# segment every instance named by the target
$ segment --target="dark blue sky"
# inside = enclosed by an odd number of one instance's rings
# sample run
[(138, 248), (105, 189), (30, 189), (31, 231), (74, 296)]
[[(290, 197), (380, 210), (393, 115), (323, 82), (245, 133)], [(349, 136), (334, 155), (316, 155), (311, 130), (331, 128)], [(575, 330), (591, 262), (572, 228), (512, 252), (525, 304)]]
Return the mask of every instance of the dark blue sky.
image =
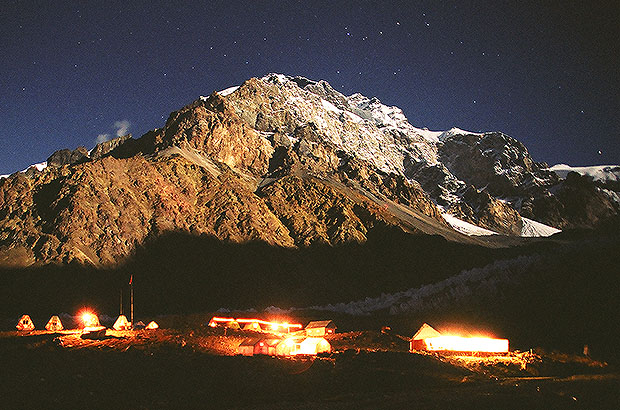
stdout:
[(0, 174), (10, 173), (46, 159), (54, 150), (82, 145), (92, 149), (99, 135), (113, 135), (124, 126), (136, 137), (163, 124), (169, 113), (212, 91), (239, 84), (249, 77), (275, 72), (326, 80), (346, 95), (358, 92), (402, 108), (413, 125), (440, 131), (454, 126), (473, 131), (501, 130), (527, 144), (535, 160), (576, 165), (620, 163), (620, 1), (547, 2), (509, 1), (408, 1), (404, 2), (330, 1), (130, 1), (3, 1), (0, 7), (0, 168)]

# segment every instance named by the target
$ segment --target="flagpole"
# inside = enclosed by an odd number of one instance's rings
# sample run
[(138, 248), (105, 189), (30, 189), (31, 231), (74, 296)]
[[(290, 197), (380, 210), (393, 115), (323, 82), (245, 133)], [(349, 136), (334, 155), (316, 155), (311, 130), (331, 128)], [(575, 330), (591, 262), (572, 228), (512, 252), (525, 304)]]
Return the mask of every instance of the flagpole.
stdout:
[(130, 282), (130, 306), (131, 304), (130, 312), (131, 322), (132, 328), (134, 325), (134, 302), (133, 283), (133, 275), (131, 275)]

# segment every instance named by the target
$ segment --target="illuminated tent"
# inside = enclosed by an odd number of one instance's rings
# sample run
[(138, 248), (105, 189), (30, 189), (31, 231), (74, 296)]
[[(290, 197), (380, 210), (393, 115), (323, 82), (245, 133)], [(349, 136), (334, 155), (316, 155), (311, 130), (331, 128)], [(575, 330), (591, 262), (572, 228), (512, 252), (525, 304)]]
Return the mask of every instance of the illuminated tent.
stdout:
[(332, 320), (325, 320), (323, 321), (311, 321), (306, 327), (306, 334), (311, 337), (321, 337), (327, 334), (331, 334), (335, 333), (336, 327)]
[(238, 322), (233, 320), (234, 321), (226, 322), (224, 326), (227, 328), (229, 328), (239, 330), (241, 329), (241, 327)]
[(22, 331), (30, 331), (35, 329), (34, 323), (32, 321), (29, 315), (23, 315), (19, 320), (17, 325), (16, 326), (17, 330)]
[(327, 353), (331, 352), (331, 345), (325, 338), (303, 337), (291, 337), (283, 340), (276, 345), (276, 355), (281, 356), (306, 355), (315, 355), (321, 353)]
[(61, 331), (63, 330), (63, 326), (60, 319), (57, 315), (53, 315), (48, 322), (45, 327), (47, 331)]
[(506, 339), (500, 339), (489, 337), (478, 337), (441, 334), (425, 323), (412, 338), (411, 343), (411, 351), (422, 350), (444, 352), (458, 352), (466, 354), (492, 353), (499, 354), (507, 353), (509, 350), (509, 341)]
[(276, 356), (291, 356), (296, 354), (300, 347), (301, 342), (305, 339), (302, 337), (290, 337), (281, 341), (276, 347)]
[(146, 327), (147, 330), (154, 330), (159, 328), (159, 326), (155, 321), (151, 321)]
[(241, 328), (238, 322), (232, 318), (225, 318), (213, 317), (210, 321), (208, 325), (211, 327), (224, 327), (234, 329), (239, 329)]
[(276, 355), (276, 349), (278, 345), (283, 339), (277, 338), (258, 337), (256, 338), (247, 338), (238, 346), (237, 353), (243, 355), (247, 356), (260, 355), (270, 355), (272, 356)]
[(247, 323), (243, 328), (243, 330), (260, 331), (262, 331), (262, 329), (259, 323), (257, 322), (250, 322), (252, 323)]
[(442, 335), (432, 327), (425, 322), (415, 334), (412, 339), (410, 345), (410, 351), (417, 350), (424, 350), (426, 347), (424, 340), (428, 338), (438, 337)]
[(300, 345), (297, 354), (314, 355), (321, 353), (327, 353), (331, 352), (331, 345), (325, 338), (307, 337)]
[(115, 322), (113, 326), (114, 330), (129, 330), (131, 329), (131, 325), (125, 315), (120, 315)]
[(90, 328), (97, 327), (101, 326), (99, 321), (98, 316), (92, 313), (86, 313), (82, 315), (82, 319), (84, 327), (86, 328)]

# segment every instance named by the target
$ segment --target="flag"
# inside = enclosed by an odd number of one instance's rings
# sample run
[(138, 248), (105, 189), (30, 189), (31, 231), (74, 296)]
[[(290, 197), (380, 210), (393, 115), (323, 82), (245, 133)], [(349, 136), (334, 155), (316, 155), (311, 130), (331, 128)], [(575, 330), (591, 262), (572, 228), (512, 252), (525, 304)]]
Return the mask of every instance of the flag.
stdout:
[(130, 276), (129, 285), (132, 285), (133, 277), (133, 275)]

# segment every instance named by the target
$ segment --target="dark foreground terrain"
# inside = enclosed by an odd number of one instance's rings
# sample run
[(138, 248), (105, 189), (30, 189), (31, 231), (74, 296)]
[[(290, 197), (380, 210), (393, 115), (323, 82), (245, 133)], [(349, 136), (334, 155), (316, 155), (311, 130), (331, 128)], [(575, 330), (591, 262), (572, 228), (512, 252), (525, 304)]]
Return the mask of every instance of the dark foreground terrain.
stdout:
[(354, 332), (334, 335), (330, 341), (335, 352), (327, 356), (308, 359), (287, 359), (234, 356), (235, 347), (246, 334), (242, 332), (224, 335), (222, 330), (202, 327), (194, 330), (173, 330), (109, 332), (105, 338), (98, 340), (83, 340), (76, 334), (36, 332), (21, 334), (14, 332), (0, 332), (0, 408), (19, 409), (77, 408), (82, 409), (171, 409), (204, 408), (283, 409), (528, 409), (605, 409), (620, 408), (620, 376), (613, 366), (583, 357), (556, 353), (514, 354), (506, 358), (460, 358), (408, 353), (406, 341), (395, 335), (387, 335), (376, 332)]

